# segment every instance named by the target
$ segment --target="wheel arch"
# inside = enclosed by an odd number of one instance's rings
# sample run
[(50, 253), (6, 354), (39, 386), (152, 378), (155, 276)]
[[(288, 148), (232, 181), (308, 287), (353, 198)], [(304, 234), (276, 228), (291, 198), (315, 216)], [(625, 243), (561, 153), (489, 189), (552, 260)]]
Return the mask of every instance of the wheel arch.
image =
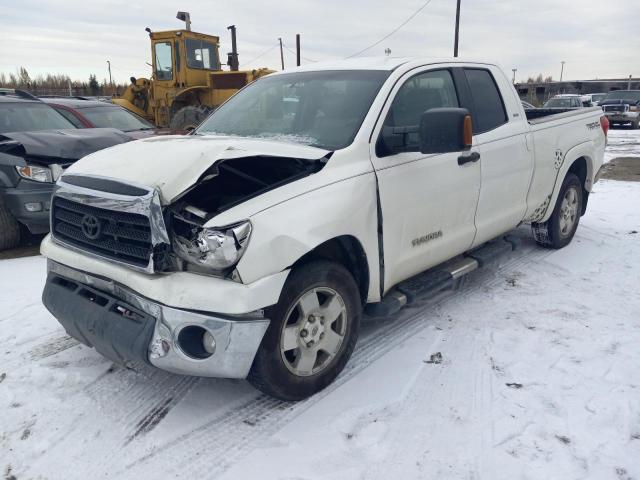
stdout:
[(582, 144), (572, 149), (565, 155), (564, 160), (558, 172), (548, 206), (544, 216), (539, 222), (547, 221), (551, 216), (563, 183), (569, 172), (574, 174), (581, 180), (583, 198), (581, 215), (585, 214), (589, 195), (593, 187), (594, 179), (594, 161), (592, 157), (589, 144)]
[(296, 260), (290, 267), (292, 269), (299, 267), (313, 260), (323, 259), (337, 262), (346, 268), (353, 276), (358, 286), (362, 304), (366, 303), (371, 279), (365, 250), (360, 241), (355, 237), (351, 235), (342, 235), (328, 240), (320, 244)]
[(181, 108), (185, 106), (192, 106), (207, 105), (204, 97), (208, 94), (209, 87), (205, 86), (194, 86), (181, 90), (174, 98), (171, 107), (171, 114), (172, 116)]

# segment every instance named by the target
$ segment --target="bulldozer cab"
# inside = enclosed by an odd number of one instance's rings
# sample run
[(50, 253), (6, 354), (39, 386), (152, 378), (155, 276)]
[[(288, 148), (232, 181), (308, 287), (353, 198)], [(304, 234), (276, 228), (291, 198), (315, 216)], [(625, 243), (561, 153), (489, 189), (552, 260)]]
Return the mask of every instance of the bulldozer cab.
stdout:
[(150, 34), (152, 46), (152, 64), (154, 81), (160, 86), (183, 88), (198, 85), (206, 85), (208, 73), (212, 71), (221, 71), (221, 65), (219, 55), (219, 37), (207, 35), (185, 30), (174, 30), (176, 31), (154, 32)]
[(156, 107), (155, 116), (156, 123), (162, 125), (169, 125), (171, 117), (175, 114), (171, 99), (184, 89), (193, 87), (206, 86), (211, 72), (222, 71), (219, 56), (219, 38), (186, 30), (176, 30), (174, 31), (154, 32), (150, 34), (152, 50), (152, 59), (153, 79), (151, 96)]

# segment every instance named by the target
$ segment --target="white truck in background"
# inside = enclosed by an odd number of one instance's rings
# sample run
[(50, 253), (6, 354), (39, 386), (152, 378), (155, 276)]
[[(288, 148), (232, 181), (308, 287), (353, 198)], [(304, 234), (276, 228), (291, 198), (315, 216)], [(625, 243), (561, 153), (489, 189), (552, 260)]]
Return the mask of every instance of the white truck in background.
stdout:
[(355, 347), (362, 312), (383, 317), (392, 314), (420, 294), (440, 290), (481, 265), (496, 252), (514, 248), (506, 233), (524, 222), (531, 224), (537, 243), (557, 249), (571, 242), (603, 161), (608, 123), (598, 107), (567, 111), (524, 110), (509, 80), (495, 64), (457, 60), (431, 61), (417, 59), (363, 58), (328, 64), (319, 64), (265, 76), (242, 90), (214, 112), (191, 136), (150, 138), (93, 153), (71, 166), (59, 180), (52, 201), (51, 232), (40, 248), (48, 260), (48, 277), (42, 301), (71, 335), (117, 362), (143, 362), (181, 374), (245, 379), (265, 393), (288, 401), (306, 398), (328, 385), (341, 371)]

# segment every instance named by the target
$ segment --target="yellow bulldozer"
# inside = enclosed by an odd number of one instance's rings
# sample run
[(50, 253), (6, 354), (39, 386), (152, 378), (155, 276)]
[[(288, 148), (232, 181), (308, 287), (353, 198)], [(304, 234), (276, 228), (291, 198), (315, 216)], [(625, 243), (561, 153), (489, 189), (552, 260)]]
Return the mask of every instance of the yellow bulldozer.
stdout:
[(204, 120), (210, 112), (243, 87), (260, 77), (273, 72), (265, 68), (243, 71), (239, 70), (235, 25), (227, 27), (231, 31), (232, 51), (228, 53), (227, 63), (229, 70), (222, 71), (219, 53), (219, 37), (192, 32), (189, 12), (178, 12), (177, 18), (185, 22), (185, 29), (157, 32), (146, 29), (151, 40), (152, 65), (152, 75), (150, 79), (130, 77), (131, 83), (122, 94), (114, 97), (113, 102), (145, 118), (160, 127), (168, 127), (181, 130), (192, 130)]

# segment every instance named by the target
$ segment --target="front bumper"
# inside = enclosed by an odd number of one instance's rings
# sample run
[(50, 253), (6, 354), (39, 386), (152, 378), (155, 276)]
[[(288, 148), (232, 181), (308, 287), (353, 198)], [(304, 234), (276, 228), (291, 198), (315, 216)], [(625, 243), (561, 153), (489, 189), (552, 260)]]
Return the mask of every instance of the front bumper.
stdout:
[[(210, 377), (246, 378), (258, 348), (270, 322), (258, 313), (235, 316), (200, 312), (169, 307), (141, 296), (118, 283), (88, 274), (48, 259), (48, 275), (43, 297), (43, 303), (65, 328), (70, 335), (87, 345), (93, 347), (107, 358), (122, 364), (144, 362), (173, 373)], [(186, 353), (179, 342), (180, 333), (187, 327), (198, 327), (207, 331), (215, 341), (213, 352), (207, 358), (196, 358)]]
[(640, 116), (640, 112), (632, 112), (604, 112), (605, 115), (610, 122), (623, 123), (627, 123), (636, 121)]
[[(54, 184), (28, 182), (35, 184), (26, 188), (21, 185), (27, 182), (20, 182), (17, 188), (7, 188), (2, 191), (4, 201), (13, 217), (28, 228), (30, 232), (35, 234), (48, 233), (50, 220), (49, 215), (51, 199), (54, 189)], [(26, 205), (29, 204), (38, 208), (38, 211), (28, 211)]]

